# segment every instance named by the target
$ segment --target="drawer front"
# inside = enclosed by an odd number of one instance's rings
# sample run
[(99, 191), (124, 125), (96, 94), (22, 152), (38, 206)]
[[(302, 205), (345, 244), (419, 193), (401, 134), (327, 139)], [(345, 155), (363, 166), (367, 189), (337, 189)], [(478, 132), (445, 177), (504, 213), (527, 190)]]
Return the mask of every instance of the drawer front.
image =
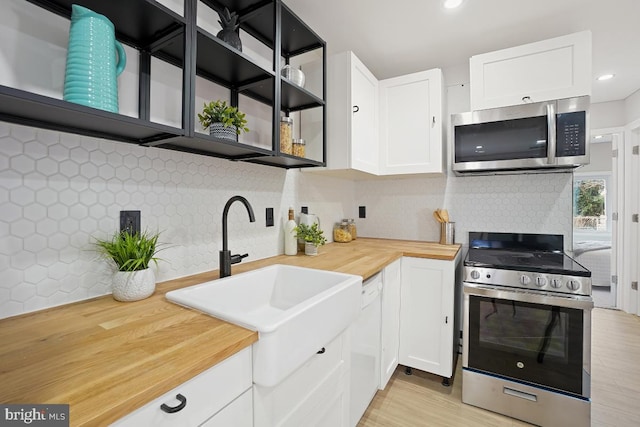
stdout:
[(349, 356), (344, 354), (345, 348), (344, 342), (347, 338), (348, 332), (340, 335), (324, 348), (324, 353), (314, 355), (311, 359), (278, 385), (271, 388), (254, 385), (254, 399), (255, 423), (256, 427), (277, 425), (291, 416), (294, 409), (300, 407), (309, 397), (315, 393), (318, 386), (326, 381), (329, 376), (339, 378), (347, 374), (345, 360)]
[(202, 427), (253, 427), (253, 409), (252, 390), (247, 390), (239, 397), (202, 425)]
[[(248, 347), (188, 381), (119, 420), (112, 425), (125, 427), (129, 426), (136, 427), (145, 425), (157, 427), (181, 425), (185, 426), (201, 424), (208, 418), (215, 414), (252, 386), (252, 375), (251, 347)], [(171, 407), (185, 406), (175, 413), (167, 413), (160, 408), (164, 404)], [(177, 397), (178, 394), (187, 399), (183, 404)]]

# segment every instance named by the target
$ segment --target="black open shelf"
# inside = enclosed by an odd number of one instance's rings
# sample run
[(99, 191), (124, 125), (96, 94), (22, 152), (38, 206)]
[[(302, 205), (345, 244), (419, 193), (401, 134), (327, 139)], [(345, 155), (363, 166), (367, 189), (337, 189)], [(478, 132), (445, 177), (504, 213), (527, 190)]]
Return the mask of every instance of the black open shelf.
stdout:
[(277, 155), (279, 156), (261, 157), (245, 159), (247, 162), (283, 168), (298, 168), (315, 167), (324, 166), (325, 163), (305, 158), (302, 158), (284, 154)]
[(116, 32), (116, 39), (139, 49), (145, 49), (158, 40), (185, 27), (185, 19), (156, 1), (152, 0), (138, 0), (134, 1), (124, 0), (26, 0), (34, 4), (66, 18), (71, 18), (71, 4), (79, 4), (107, 17), (114, 24)]
[(145, 145), (182, 151), (234, 160), (241, 160), (249, 158), (268, 156), (272, 155), (273, 151), (259, 147), (214, 137), (206, 134), (196, 132), (193, 137), (188, 137), (180, 136), (150, 143)]
[(132, 143), (144, 143), (184, 134), (182, 130), (168, 126), (93, 108), (5, 86), (0, 86), (0, 120), (26, 125), (74, 133)]
[(264, 69), (255, 63), (250, 57), (227, 44), (199, 27), (197, 37), (196, 72), (199, 75), (227, 87), (240, 87), (254, 82), (258, 82), (270, 79), (272, 87), (274, 73)]
[[(140, 65), (139, 118), (117, 114), (18, 89), (0, 85), (0, 120), (31, 126), (138, 144), (285, 168), (313, 167), (324, 166), (324, 162), (301, 158), (279, 152), (277, 144), (268, 149), (216, 138), (192, 131), (195, 117), (193, 102), (196, 74), (230, 89), (232, 102), (237, 103), (238, 95), (242, 94), (272, 107), (274, 121), (278, 122), (281, 111), (290, 112), (326, 106), (323, 99), (279, 76), (280, 64), (273, 64), (273, 69), (265, 69), (247, 55), (235, 49), (203, 29), (197, 27), (197, 0), (185, 0), (185, 18), (153, 0), (28, 0), (28, 2), (68, 19), (71, 17), (72, 4), (78, 4), (103, 15), (113, 22), (117, 39), (137, 49), (140, 53)], [(239, 13), (243, 30), (277, 52), (288, 61), (290, 57), (319, 48), (326, 49), (325, 43), (288, 8), (278, 0), (201, 0), (204, 4), (218, 11), (226, 7)], [(183, 70), (183, 124), (178, 128), (149, 121), (152, 55)], [(273, 138), (278, 140), (279, 130), (276, 122)], [(282, 40), (278, 49), (273, 45), (276, 39)], [(277, 18), (277, 6), (281, 12)]]
[[(237, 12), (241, 17), (241, 28), (248, 33), (269, 47), (274, 48), (274, 3), (269, 0), (265, 1), (245, 0), (201, 0), (206, 4), (216, 10), (226, 7), (231, 11)], [(281, 36), (282, 54), (285, 58), (323, 47), (323, 40), (286, 6), (282, 4), (282, 13)]]

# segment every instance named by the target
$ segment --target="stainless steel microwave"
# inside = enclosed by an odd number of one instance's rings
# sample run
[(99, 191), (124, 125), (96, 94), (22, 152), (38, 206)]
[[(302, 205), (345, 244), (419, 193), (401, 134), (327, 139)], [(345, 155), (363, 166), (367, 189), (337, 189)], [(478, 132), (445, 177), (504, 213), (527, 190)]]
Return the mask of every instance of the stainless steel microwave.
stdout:
[(540, 172), (553, 172), (561, 168), (568, 169), (589, 163), (589, 115), (590, 97), (580, 97), (454, 114), (451, 118), (451, 130), (453, 163), (452, 170), (458, 175), (474, 173), (512, 173), (533, 171)]

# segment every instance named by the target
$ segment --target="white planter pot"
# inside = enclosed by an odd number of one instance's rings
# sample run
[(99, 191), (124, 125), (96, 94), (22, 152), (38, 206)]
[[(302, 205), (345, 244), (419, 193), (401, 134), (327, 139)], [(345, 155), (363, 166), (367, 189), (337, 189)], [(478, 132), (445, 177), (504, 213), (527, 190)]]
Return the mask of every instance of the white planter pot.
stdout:
[(318, 255), (318, 247), (311, 243), (305, 243), (305, 254), (313, 256)]
[(132, 272), (126, 272), (118, 271), (114, 273), (113, 280), (113, 298), (119, 301), (137, 301), (151, 296), (155, 290), (155, 274), (151, 268)]

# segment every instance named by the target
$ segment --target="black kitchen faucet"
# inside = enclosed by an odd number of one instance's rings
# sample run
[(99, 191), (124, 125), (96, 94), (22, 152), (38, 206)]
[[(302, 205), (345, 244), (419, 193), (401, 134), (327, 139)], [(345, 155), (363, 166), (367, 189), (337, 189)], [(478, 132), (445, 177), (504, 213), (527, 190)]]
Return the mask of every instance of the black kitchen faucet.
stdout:
[(231, 264), (241, 263), (242, 259), (248, 256), (248, 254), (239, 255), (239, 254), (232, 255), (228, 247), (227, 218), (230, 206), (236, 201), (242, 202), (245, 206), (248, 212), (250, 222), (255, 222), (254, 212), (249, 202), (244, 197), (236, 195), (230, 198), (227, 202), (224, 207), (222, 219), (222, 224), (223, 244), (222, 249), (219, 253), (220, 267), (219, 266), (220, 278), (226, 277), (231, 275)]

